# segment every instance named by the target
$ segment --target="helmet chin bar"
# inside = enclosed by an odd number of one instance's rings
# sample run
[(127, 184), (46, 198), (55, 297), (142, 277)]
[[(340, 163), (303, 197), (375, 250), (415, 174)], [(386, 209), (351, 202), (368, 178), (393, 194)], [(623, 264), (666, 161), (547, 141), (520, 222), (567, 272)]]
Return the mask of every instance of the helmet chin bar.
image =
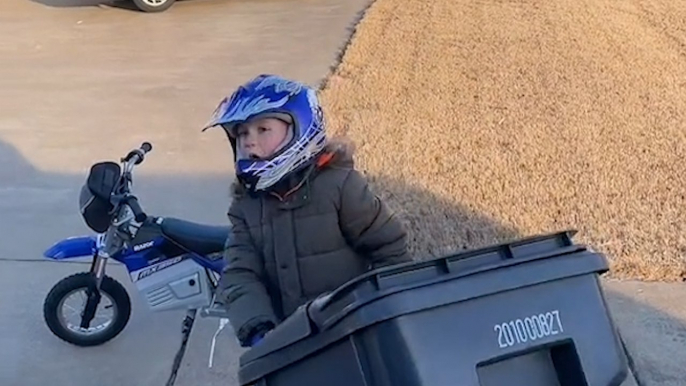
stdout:
[(257, 177), (251, 176), (250, 177), (242, 175), (239, 175), (237, 178), (239, 182), (240, 183), (244, 186), (250, 195), (254, 195), (257, 193), (255, 189), (255, 188), (257, 184)]

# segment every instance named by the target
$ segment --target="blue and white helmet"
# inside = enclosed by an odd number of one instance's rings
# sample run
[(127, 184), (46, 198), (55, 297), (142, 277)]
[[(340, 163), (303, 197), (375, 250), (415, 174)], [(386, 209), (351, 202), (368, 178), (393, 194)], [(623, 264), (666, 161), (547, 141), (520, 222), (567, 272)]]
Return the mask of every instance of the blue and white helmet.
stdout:
[[(288, 80), (278, 76), (262, 74), (242, 85), (231, 95), (222, 100), (203, 130), (220, 125), (224, 128), (229, 138), (234, 154), (236, 174), (239, 180), (251, 190), (256, 191), (268, 189), (290, 173), (297, 171), (311, 163), (324, 148), (326, 144), (325, 124), (322, 109), (319, 103), (315, 90), (299, 82)], [(260, 160), (244, 157), (237, 151), (236, 140), (236, 129), (237, 125), (256, 118), (283, 116), (287, 114), (292, 122), (290, 141), (282, 146), (270, 159)]]

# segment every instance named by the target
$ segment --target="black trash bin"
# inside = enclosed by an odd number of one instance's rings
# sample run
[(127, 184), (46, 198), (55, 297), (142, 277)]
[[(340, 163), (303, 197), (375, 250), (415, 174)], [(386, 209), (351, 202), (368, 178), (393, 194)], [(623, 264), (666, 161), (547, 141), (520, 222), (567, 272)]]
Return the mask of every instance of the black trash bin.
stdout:
[(604, 256), (572, 241), (573, 231), (522, 239), (518, 241), (426, 261), (408, 263), (373, 271), (353, 280), (331, 293), (301, 307), (260, 344), (246, 352), (240, 359), (239, 378), (241, 385), (290, 386), (603, 386), (620, 385), (628, 374), (626, 358), (608, 310), (598, 276), (609, 269)]

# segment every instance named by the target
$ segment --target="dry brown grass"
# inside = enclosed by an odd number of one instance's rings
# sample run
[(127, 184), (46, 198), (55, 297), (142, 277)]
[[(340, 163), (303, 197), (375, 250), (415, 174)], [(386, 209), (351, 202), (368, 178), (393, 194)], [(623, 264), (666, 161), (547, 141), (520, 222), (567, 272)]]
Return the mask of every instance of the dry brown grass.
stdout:
[(333, 130), (356, 141), (358, 166), (375, 177), (375, 186), (407, 220), (415, 239), (414, 251), (436, 255), (455, 248), (472, 247), (526, 235), (575, 228), (580, 231), (576, 238), (608, 254), (615, 277), (654, 280), (683, 280), (686, 276), (686, 6), (686, 2), (670, 0), (430, 0), (378, 0), (367, 10), (341, 62), (321, 92)]

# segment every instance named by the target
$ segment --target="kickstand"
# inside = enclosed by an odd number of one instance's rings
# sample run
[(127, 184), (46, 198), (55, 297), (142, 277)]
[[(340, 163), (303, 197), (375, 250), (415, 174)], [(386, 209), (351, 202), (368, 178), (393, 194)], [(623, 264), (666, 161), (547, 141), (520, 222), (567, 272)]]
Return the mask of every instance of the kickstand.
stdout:
[(219, 334), (229, 322), (229, 319), (225, 318), (221, 318), (219, 321), (219, 326), (212, 339), (210, 351), (210, 354), (208, 367), (212, 369), (216, 340)]
[(182, 360), (185, 353), (187, 344), (194, 322), (197, 310), (196, 309), (192, 309), (187, 311), (187, 313), (182, 323), (182, 339), (181, 346), (178, 351), (174, 359), (172, 370), (170, 377), (167, 382), (165, 386), (173, 386)]

